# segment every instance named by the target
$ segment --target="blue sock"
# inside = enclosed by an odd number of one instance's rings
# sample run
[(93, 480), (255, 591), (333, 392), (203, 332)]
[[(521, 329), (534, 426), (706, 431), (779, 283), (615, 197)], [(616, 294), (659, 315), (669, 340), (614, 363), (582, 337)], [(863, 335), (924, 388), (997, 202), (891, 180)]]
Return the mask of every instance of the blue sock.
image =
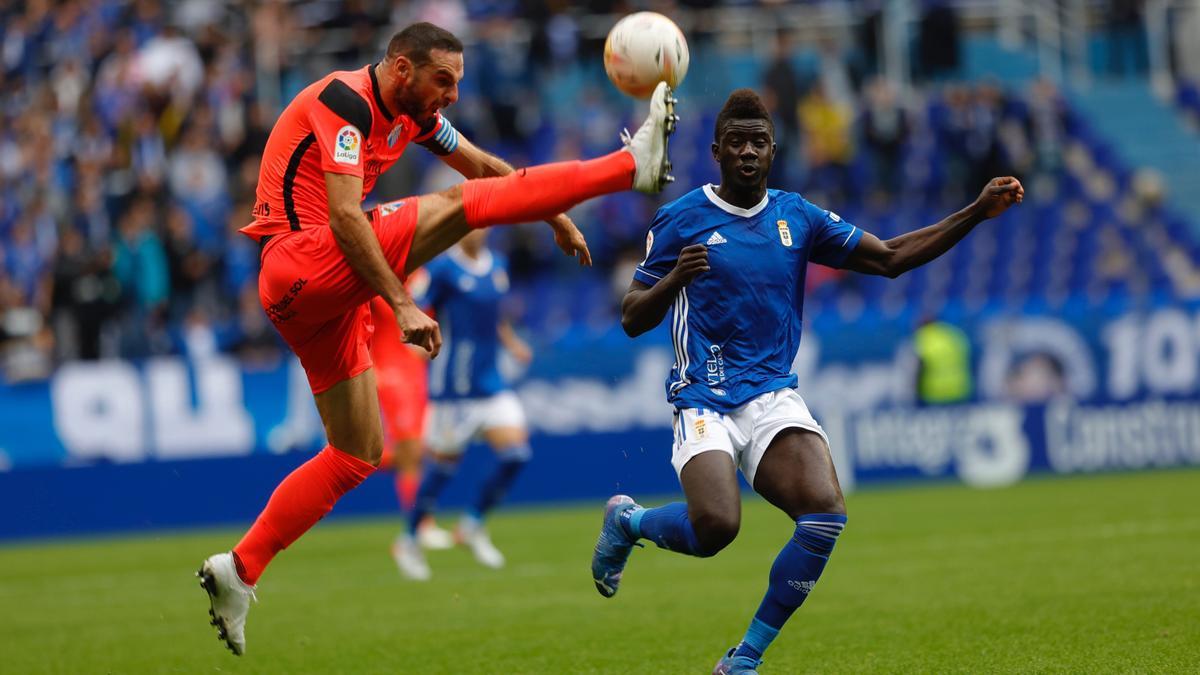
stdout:
[(483, 485), (476, 501), (468, 514), (481, 522), (484, 516), (504, 498), (517, 476), (524, 467), (531, 457), (531, 451), (527, 443), (506, 448), (496, 455), (499, 461), (492, 474)]
[(802, 515), (798, 520), (794, 535), (779, 553), (770, 571), (768, 589), (743, 639), (734, 654), (760, 659), (783, 625), (805, 600), (819, 578), (847, 521), (846, 515), (819, 513)]
[(637, 539), (644, 538), (649, 539), (661, 548), (690, 555), (705, 557), (709, 554), (702, 550), (689, 517), (686, 503), (675, 502), (657, 508), (645, 509), (633, 509), (625, 512), (620, 521), (628, 534)]
[(456, 463), (439, 462), (435, 461), (430, 464), (419, 488), (409, 519), (408, 534), (415, 535), (422, 520), (435, 510), (438, 498), (441, 492), (451, 479), (458, 468)]

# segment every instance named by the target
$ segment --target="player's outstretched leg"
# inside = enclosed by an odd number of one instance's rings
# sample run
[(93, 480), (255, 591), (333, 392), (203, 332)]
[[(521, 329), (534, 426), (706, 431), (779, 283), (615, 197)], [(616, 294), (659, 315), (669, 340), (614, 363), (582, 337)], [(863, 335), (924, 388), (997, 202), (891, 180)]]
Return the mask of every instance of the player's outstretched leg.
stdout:
[(463, 186), (463, 202), (467, 223), (473, 229), (497, 224), (536, 221), (553, 217), (588, 199), (601, 195), (632, 189), (652, 194), (660, 192), (673, 178), (669, 173), (668, 141), (678, 119), (674, 112), (675, 99), (666, 83), (660, 83), (652, 97), (648, 116), (633, 136), (623, 133), (624, 149), (605, 156), (590, 160), (561, 162), (520, 169), (506, 176), (467, 181)]
[(593, 160), (560, 162), (521, 169), (505, 176), (470, 180), (443, 192), (421, 196), (416, 228), (403, 272), (409, 274), (451, 246), (473, 229), (497, 225), (548, 220), (591, 198), (632, 189), (655, 194), (672, 180), (667, 148), (669, 136), (673, 133), (678, 119), (674, 112), (676, 101), (669, 87), (662, 82), (652, 95), (649, 115), (633, 137), (624, 136), (625, 148)]

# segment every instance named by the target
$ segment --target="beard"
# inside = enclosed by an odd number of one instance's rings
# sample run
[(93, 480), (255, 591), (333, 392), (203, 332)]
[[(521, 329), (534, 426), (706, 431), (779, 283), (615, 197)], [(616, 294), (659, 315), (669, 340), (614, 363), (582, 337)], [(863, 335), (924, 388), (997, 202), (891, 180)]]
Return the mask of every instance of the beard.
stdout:
[(416, 94), (413, 90), (414, 88), (410, 86), (399, 92), (394, 101), (395, 104), (401, 113), (409, 117), (421, 125), (427, 122), (429, 117), (427, 113), (428, 107)]

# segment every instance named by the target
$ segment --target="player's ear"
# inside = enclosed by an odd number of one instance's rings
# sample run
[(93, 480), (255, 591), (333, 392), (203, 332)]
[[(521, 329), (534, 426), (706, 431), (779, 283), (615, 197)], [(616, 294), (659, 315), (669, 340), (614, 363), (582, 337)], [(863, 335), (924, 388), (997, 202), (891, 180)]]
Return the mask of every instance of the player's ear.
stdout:
[(414, 63), (406, 56), (402, 54), (396, 56), (394, 64), (395, 74), (401, 81), (406, 82), (410, 79), (415, 71)]
[(719, 145), (716, 141), (711, 144), (711, 151), (712, 155), (715, 160), (719, 161)]

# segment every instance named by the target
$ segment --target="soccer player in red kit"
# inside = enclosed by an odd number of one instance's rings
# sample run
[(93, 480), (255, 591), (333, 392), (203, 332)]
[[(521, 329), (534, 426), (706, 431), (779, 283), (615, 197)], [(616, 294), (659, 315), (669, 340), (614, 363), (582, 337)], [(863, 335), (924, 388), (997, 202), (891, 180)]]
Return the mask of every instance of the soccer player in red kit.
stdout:
[[(437, 322), (416, 307), (403, 285), (405, 277), (475, 228), (548, 219), (560, 248), (587, 265), (591, 260), (584, 238), (563, 212), (586, 199), (631, 188), (655, 194), (670, 180), (666, 140), (674, 128), (673, 97), (664, 83), (653, 94), (648, 118), (621, 150), (597, 159), (559, 163), (517, 170), (462, 138), (440, 111), (458, 99), (458, 83), (463, 75), (463, 45), (453, 34), (425, 22), (407, 27), (392, 38), (381, 62), (358, 70), (332, 73), (301, 91), (280, 115), (269, 137), (261, 165), (253, 223), (241, 231), (262, 245), (259, 293), (264, 310), (303, 364), (329, 444), (280, 483), (252, 527), (231, 551), (209, 556), (198, 573), (210, 599), (212, 622), (222, 640), (238, 656), (245, 650), (244, 624), (257, 580), (271, 560), (323, 517), (341, 497), (370, 475), (380, 460), (383, 442), (376, 382), (369, 351), (373, 327), (368, 301), (380, 295), (389, 305), (405, 341), (425, 348), (435, 358), (442, 342)], [(411, 142), (422, 145), (470, 180), (442, 192), (386, 203), (364, 213), (362, 199)]]

